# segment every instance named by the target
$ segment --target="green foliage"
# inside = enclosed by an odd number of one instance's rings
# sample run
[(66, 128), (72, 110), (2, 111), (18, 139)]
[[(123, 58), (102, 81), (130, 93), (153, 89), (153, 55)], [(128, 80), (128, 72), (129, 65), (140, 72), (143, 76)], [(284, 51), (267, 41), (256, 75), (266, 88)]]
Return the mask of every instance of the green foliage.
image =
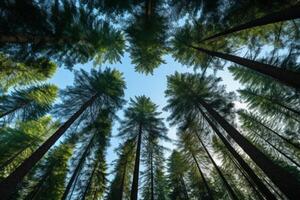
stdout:
[(64, 90), (61, 91), (60, 95), (63, 103), (57, 105), (55, 109), (57, 116), (62, 117), (68, 118), (86, 102), (90, 99), (95, 95), (97, 95), (97, 98), (92, 105), (88, 107), (85, 111), (80, 117), (81, 120), (91, 123), (95, 120), (95, 116), (98, 116), (101, 110), (107, 110), (114, 114), (116, 110), (120, 109), (125, 102), (123, 98), (124, 94), (125, 84), (122, 74), (118, 71), (109, 69), (102, 70), (98, 70), (92, 69), (90, 73), (83, 70), (77, 71), (75, 73), (74, 84), (73, 86), (69, 86)]
[(35, 150), (46, 137), (57, 128), (58, 124), (55, 122), (51, 121), (51, 117), (45, 116), (37, 120), (33, 120), (24, 122), (18, 122), (14, 128), (8, 127), (4, 127), (0, 129), (0, 136), (1, 134), (0, 141), (1, 145), (0, 146), (0, 151), (3, 152), (0, 157), (1, 175), (2, 177), (10, 172), (17, 167), (20, 163), (22, 161)]
[(107, 200), (111, 200), (120, 199), (120, 195), (123, 195), (124, 200), (125, 199), (129, 199), (130, 195), (130, 185), (134, 164), (134, 149), (135, 145), (133, 141), (134, 140), (127, 140), (117, 148), (118, 159), (115, 162), (113, 173), (114, 173), (114, 177), (110, 185), (109, 190), (109, 191), (106, 198)]
[(168, 48), (167, 45), (167, 40), (168, 36), (167, 32), (168, 28), (167, 20), (165, 17), (155, 14), (148, 16), (145, 14), (134, 16), (134, 18), (130, 20), (133, 21), (126, 30), (126, 31), (130, 45), (129, 51), (131, 56), (132, 62), (135, 66), (136, 72), (150, 73), (152, 74), (154, 69), (165, 63), (161, 56), (167, 53)]
[(47, 59), (41, 58), (34, 60), (29, 60), (23, 63), (15, 62), (11, 59), (0, 53), (0, 80), (1, 90), (5, 92), (11, 87), (16, 86), (21, 86), (28, 85), (34, 83), (40, 82), (52, 77), (56, 70), (56, 65)]
[(40, 117), (41, 117), (51, 110), (53, 104), (55, 100), (57, 95), (58, 89), (55, 85), (48, 84), (39, 85), (30, 87), (23, 89), (19, 89), (14, 91), (10, 94), (6, 96), (1, 100), (0, 105), (0, 117), (3, 118), (9, 122), (13, 119), (17, 119), (22, 121), (38, 119)]
[(187, 190), (186, 185), (184, 178), (189, 168), (189, 165), (184, 161), (183, 156), (179, 151), (174, 150), (171, 155), (169, 159), (168, 166), (168, 180), (170, 191), (169, 195), (170, 199), (183, 200), (188, 200)]
[[(59, 64), (67, 67), (72, 68), (74, 64), (81, 63), (85, 63), (94, 59), (94, 62), (98, 64), (105, 62), (113, 62), (120, 61), (125, 43), (121, 32), (112, 27), (109, 23), (98, 18), (97, 15), (91, 12), (83, 6), (77, 6), (74, 2), (63, 0), (50, 4), (50, 10), (48, 5), (41, 3), (35, 3), (32, 1), (28, 1), (12, 3), (4, 3), (4, 6), (13, 7), (3, 17), (0, 23), (6, 27), (1, 43), (0, 47), (16, 59), (29, 59), (44, 56), (53, 59)], [(10, 22), (16, 22), (17, 26), (9, 26)], [(47, 7), (49, 10), (42, 10)], [(37, 21), (32, 22), (35, 18)]]
[(61, 198), (64, 190), (65, 182), (68, 170), (68, 161), (72, 154), (74, 147), (74, 142), (77, 140), (73, 137), (69, 137), (65, 141), (58, 146), (51, 150), (44, 160), (36, 167), (34, 171), (27, 179), (23, 186), (23, 190), (20, 196), (26, 199), (44, 199), (55, 200)]

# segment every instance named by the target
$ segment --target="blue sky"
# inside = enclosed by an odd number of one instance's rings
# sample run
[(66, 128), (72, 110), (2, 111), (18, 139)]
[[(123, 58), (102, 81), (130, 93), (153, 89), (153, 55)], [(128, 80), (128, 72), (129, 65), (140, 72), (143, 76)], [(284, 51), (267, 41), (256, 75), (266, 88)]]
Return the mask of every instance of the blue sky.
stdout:
[[(193, 72), (193, 68), (191, 67), (184, 66), (175, 61), (172, 57), (168, 55), (164, 57), (166, 64), (162, 65), (154, 71), (153, 75), (147, 75), (135, 72), (134, 66), (131, 62), (129, 55), (125, 53), (124, 57), (122, 59), (122, 63), (118, 63), (111, 65), (103, 65), (100, 67), (108, 67), (115, 68), (122, 72), (124, 76), (126, 83), (125, 99), (128, 100), (136, 96), (143, 95), (150, 97), (153, 102), (159, 106), (159, 111), (163, 112), (160, 117), (167, 118), (168, 114), (167, 112), (162, 111), (162, 109), (166, 104), (166, 99), (164, 95), (165, 90), (167, 85), (167, 77), (165, 76), (172, 74), (176, 71), (181, 72)], [(56, 84), (60, 89), (64, 88), (68, 85), (72, 85), (74, 76), (72, 72), (63, 68), (59, 68), (53, 78), (49, 82)], [(119, 124), (115, 122), (113, 129), (113, 136), (111, 141), (111, 145), (108, 150), (107, 159), (109, 165), (112, 161), (116, 159), (116, 155), (114, 150), (118, 145), (122, 141), (114, 136), (117, 134)], [(223, 83), (227, 85), (227, 91), (234, 91), (240, 87), (240, 85), (236, 80), (235, 82), (229, 72), (225, 69), (224, 71), (219, 71), (216, 75), (222, 77)], [(171, 139), (176, 139), (176, 127), (169, 127), (168, 123), (166, 122), (167, 127), (169, 128), (168, 135)], [(82, 65), (78, 65), (73, 69), (79, 69), (81, 68), (87, 71), (94, 67), (92, 63)], [(165, 146), (171, 149), (175, 146), (171, 143), (164, 143)], [(124, 113), (120, 110), (118, 114), (121, 119)], [(126, 104), (124, 108), (128, 107)], [(166, 155), (170, 155), (167, 152)]]

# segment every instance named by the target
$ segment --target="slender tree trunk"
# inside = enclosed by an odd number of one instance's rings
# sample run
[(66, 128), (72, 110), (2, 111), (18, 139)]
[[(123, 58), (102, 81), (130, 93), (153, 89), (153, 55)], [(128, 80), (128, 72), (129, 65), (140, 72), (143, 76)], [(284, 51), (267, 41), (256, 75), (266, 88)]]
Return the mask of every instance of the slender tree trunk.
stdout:
[(207, 190), (207, 193), (210, 200), (211, 200), (215, 199), (213, 198), (211, 190), (205, 178), (203, 173), (197, 160), (194, 154), (192, 153), (191, 152), (194, 161), (196, 164), (198, 170), (200, 174), (204, 184)]
[(22, 103), (21, 105), (14, 108), (8, 111), (1, 114), (0, 113), (0, 118), (2, 118), (10, 114), (11, 114), (16, 111), (20, 109), (29, 103)]
[(291, 199), (297, 199), (300, 195), (300, 184), (296, 178), (290, 173), (284, 170), (284, 169), (277, 165), (251, 143), (221, 116), (214, 110), (211, 106), (201, 99), (199, 99), (199, 102), (207, 111), (221, 126), (247, 154), (264, 172), (273, 182), (285, 195)]
[(267, 64), (262, 63), (248, 59), (229, 54), (208, 50), (200, 47), (196, 47), (188, 45), (186, 46), (188, 46), (206, 54), (227, 60), (244, 66), (250, 69), (260, 73), (267, 76), (271, 77), (281, 82), (282, 83), (295, 88), (300, 89), (300, 73), (298, 72), (292, 71), (285, 69), (280, 68)]
[(67, 197), (72, 186), (77, 175), (81, 169), (87, 155), (88, 154), (91, 147), (93, 143), (94, 137), (95, 139), (95, 133), (90, 140), (83, 153), (80, 158), (76, 167), (66, 187), (62, 196), (61, 200), (65, 200)]
[(235, 193), (229, 184), (221, 171), (211, 156), (205, 145), (202, 141), (199, 135), (196, 132), (196, 135), (198, 139), (208, 156), (215, 168), (216, 169), (218, 174), (221, 178), (226, 188), (229, 193), (230, 197), (235, 200), (239, 200), (238, 199)]
[(74, 182), (70, 195), (67, 196), (69, 196), (68, 200), (72, 200), (71, 199), (75, 190), (77, 181), (81, 174), (79, 174), (81, 173), (77, 174), (75, 179)]
[[(289, 144), (295, 148), (299, 150), (300, 150), (300, 148), (299, 144), (296, 144), (291, 141), (288, 139), (284, 137), (269, 127), (267, 126), (263, 123), (259, 121), (254, 118), (251, 117), (251, 118), (252, 119), (257, 123), (264, 127), (266, 129), (274, 134)], [(250, 116), (247, 115), (247, 117), (250, 117)]]
[(287, 159), (299, 168), (300, 168), (300, 165), (292, 158), (278, 148), (266, 139), (260, 134), (253, 130), (251, 131), (258, 136), (260, 138), (274, 149), (281, 154)]
[(189, 197), (186, 185), (184, 180), (183, 177), (180, 177), (180, 181), (184, 189), (185, 200), (189, 200)]
[(253, 191), (254, 191), (256, 196), (261, 200), (264, 200), (265, 199), (260, 192), (256, 187), (256, 186), (249, 176), (246, 173), (236, 161), (235, 159), (230, 156), (232, 155), (229, 155), (229, 157), (234, 164), (241, 173), (243, 177), (244, 177), (247, 182), (249, 187), (251, 187)]
[(255, 98), (260, 98), (265, 100), (276, 105), (278, 105), (278, 106), (283, 108), (295, 114), (300, 116), (300, 111), (297, 110), (289, 107), (280, 102), (280, 100), (276, 99), (277, 100), (273, 100), (273, 99), (263, 95), (259, 94), (256, 93), (251, 91), (245, 90), (242, 91), (245, 92), (249, 95), (250, 95)]
[(140, 157), (141, 145), (142, 129), (142, 125), (140, 123), (139, 127), (138, 138), (136, 151), (136, 155), (134, 169), (133, 181), (132, 182), (131, 195), (130, 199), (133, 200), (137, 200), (138, 198), (138, 190), (139, 172)]
[(118, 200), (123, 200), (124, 187), (126, 175), (126, 172), (127, 168), (126, 170), (127, 166), (127, 158), (124, 166), (124, 171), (122, 177), (120, 189), (120, 196)]
[(94, 167), (91, 175), (90, 176), (88, 183), (83, 194), (81, 199), (84, 200), (85, 200), (87, 195), (93, 179), (95, 172), (98, 166), (98, 162), (97, 162)]
[(151, 165), (150, 163), (151, 167), (150, 165), (151, 170), (150, 174), (151, 172), (151, 200), (154, 200), (154, 182), (153, 167), (153, 162), (152, 149), (150, 153), (151, 155), (150, 154), (151, 161)]
[(269, 188), (273, 191), (275, 191), (273, 192), (277, 194), (275, 195), (277, 195), (282, 199), (286, 199), (286, 197), (282, 196), (284, 195), (280, 193), (280, 190), (279, 192), (277, 188), (276, 188), (270, 183), (269, 182), (266, 178), (264, 178), (264, 182), (267, 186), (268, 185)]
[(265, 199), (271, 200), (276, 199), (272, 192), (265, 186), (261, 180), (254, 172), (251, 168), (244, 160), (236, 151), (222, 134), (216, 126), (208, 117), (199, 106), (198, 108), (202, 115), (208, 123), (212, 128), (213, 130), (218, 136), (229, 151), (248, 175), (257, 186), (261, 192), (267, 198)]
[(25, 198), (25, 200), (32, 200), (36, 199), (37, 196), (40, 192), (40, 190), (44, 183), (48, 178), (49, 177), (52, 170), (52, 168), (50, 168), (44, 175), (41, 180), (40, 179), (38, 183), (35, 187), (34, 190), (29, 193)]
[(265, 25), (279, 22), (289, 20), (300, 18), (300, 6), (298, 5), (294, 5), (296, 6), (285, 9), (284, 10), (272, 13), (260, 18), (253, 20), (241, 25), (236, 26), (220, 33), (211, 36), (203, 39), (199, 42), (206, 42), (204, 41), (215, 39), (229, 34), (248, 29)]
[(23, 161), (23, 162), (20, 166), (16, 168), (14, 172), (12, 173), (0, 183), (0, 191), (2, 199), (5, 200), (9, 198), (9, 197), (14, 191), (17, 187), (17, 185), (21, 183), (23, 179), (26, 175), (45, 154), (55, 143), (65, 132), (84, 111), (96, 100), (97, 96), (98, 95), (94, 95), (85, 103), (81, 106), (79, 110), (70, 117), (55, 133), (36, 150), (30, 157)]

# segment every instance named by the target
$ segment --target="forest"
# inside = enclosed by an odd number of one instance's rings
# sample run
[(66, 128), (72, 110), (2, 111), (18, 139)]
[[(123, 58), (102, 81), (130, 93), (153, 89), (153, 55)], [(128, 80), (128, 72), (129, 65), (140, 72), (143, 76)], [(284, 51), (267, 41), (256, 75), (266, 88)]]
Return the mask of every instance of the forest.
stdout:
[[(300, 0), (0, 0), (0, 200), (277, 200), (300, 200)], [(149, 86), (149, 93), (145, 88), (147, 78), (158, 77), (162, 68), (172, 70)], [(158, 95), (163, 101), (158, 101), (149, 94)], [(134, 69), (130, 76), (126, 75), (127, 68)], [(163, 90), (163, 94), (158, 93), (156, 86)], [(140, 92), (129, 93), (130, 88)], [(239, 89), (229, 90), (234, 85)]]

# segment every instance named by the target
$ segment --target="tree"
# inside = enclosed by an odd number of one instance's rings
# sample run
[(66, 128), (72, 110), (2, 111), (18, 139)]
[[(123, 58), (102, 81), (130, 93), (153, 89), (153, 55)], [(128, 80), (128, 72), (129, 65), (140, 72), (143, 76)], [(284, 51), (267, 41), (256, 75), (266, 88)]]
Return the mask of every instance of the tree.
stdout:
[[(106, 183), (106, 171), (105, 154), (108, 144), (110, 136), (113, 117), (109, 110), (101, 110), (95, 122), (90, 125), (82, 130), (82, 135), (88, 135), (88, 141), (86, 145), (82, 147), (79, 151), (79, 158), (72, 162), (74, 166), (74, 168), (71, 173), (72, 174), (68, 182), (61, 199), (67, 199), (68, 195), (71, 199), (72, 195), (70, 193), (71, 187), (75, 188), (77, 184), (78, 185), (85, 185), (85, 187), (78, 188), (79, 192), (76, 196), (80, 196), (82, 200), (83, 199), (91, 197), (92, 198), (98, 198), (102, 196), (104, 192)], [(88, 177), (86, 179), (76, 182), (77, 178), (80, 175)], [(87, 159), (89, 161), (87, 164)], [(86, 140), (86, 138), (83, 139)]]
[(169, 195), (170, 199), (187, 200), (189, 199), (188, 191), (185, 180), (184, 179), (189, 168), (189, 167), (185, 161), (184, 163), (183, 155), (179, 152), (175, 150), (174, 149), (169, 159), (168, 166), (168, 180), (170, 189), (170, 193)]
[(138, 96), (135, 100), (130, 98), (130, 103), (129, 107), (125, 110), (124, 115), (124, 119), (121, 124), (120, 135), (125, 137), (128, 139), (135, 140), (136, 144), (136, 148), (134, 168), (130, 198), (133, 200), (137, 200), (138, 194), (139, 169), (140, 165), (140, 157), (142, 149), (142, 143), (144, 143), (151, 138), (156, 138), (165, 139), (166, 137), (165, 135), (167, 130), (164, 125), (162, 118), (157, 117), (161, 114), (157, 111), (157, 106), (151, 102), (150, 98), (143, 96)]
[(132, 62), (135, 66), (136, 71), (146, 73), (146, 74), (150, 73), (152, 74), (154, 69), (160, 65), (164, 63), (162, 56), (167, 53), (168, 48), (167, 45), (168, 34), (167, 32), (169, 27), (167, 21), (166, 17), (159, 13), (159, 9), (162, 5), (160, 0), (146, 0), (143, 6), (142, 13), (135, 14), (128, 20), (132, 21), (126, 29), (127, 37), (130, 44), (129, 51), (131, 55)]
[(33, 86), (23, 89), (19, 89), (14, 91), (9, 95), (5, 96), (0, 103), (0, 118), (4, 118), (9, 122), (14, 119), (17, 119), (22, 121), (38, 119), (40, 117), (44, 115), (51, 110), (53, 102), (55, 101), (57, 95), (58, 89), (55, 85), (47, 84)]
[(163, 200), (167, 199), (167, 189), (166, 184), (165, 186), (166, 180), (164, 174), (164, 152), (165, 148), (161, 145), (159, 143), (159, 139), (158, 141), (157, 135), (150, 135), (146, 142), (145, 146), (142, 152), (142, 160), (144, 164), (145, 168), (145, 169), (142, 173), (143, 181), (144, 183), (142, 188), (143, 192), (142, 195), (144, 200)]
[(277, 120), (284, 119), (287, 121), (290, 120), (294, 120), (294, 121), (299, 123), (300, 121), (299, 116), (300, 118), (300, 111), (295, 108), (293, 108), (293, 103), (297, 102), (292, 99), (291, 100), (289, 96), (285, 96), (285, 93), (281, 93), (281, 89), (277, 90), (276, 89), (268, 90), (267, 90), (263, 88), (256, 89), (252, 89), (248, 87), (244, 88), (246, 89), (238, 90), (238, 91), (242, 99), (246, 102), (247, 102), (250, 108), (259, 110), (261, 114), (267, 115), (271, 118), (273, 118)]
[[(256, 122), (252, 120), (255, 119), (253, 113), (252, 115), (247, 113), (247, 112), (240, 111), (239, 114), (239, 118), (242, 123), (241, 127), (244, 129), (247, 134), (250, 140), (266, 153), (266, 155), (270, 155), (275, 160), (282, 160), (281, 156), (282, 157), (295, 165), (297, 166), (295, 167), (300, 167), (299, 161), (296, 161), (300, 159), (293, 155), (297, 155), (297, 151), (296, 151), (290, 148), (282, 148), (285, 144), (277, 140), (279, 138), (275, 137), (270, 137), (270, 133), (269, 135), (268, 132), (263, 131), (262, 127), (256, 126), (256, 124), (252, 124)], [(285, 163), (285, 164), (289, 165), (291, 164), (289, 163)], [(267, 144), (269, 145), (264, 145)]]
[(11, 172), (27, 157), (36, 149), (41, 142), (57, 128), (59, 124), (57, 122), (53, 122), (49, 116), (44, 116), (37, 120), (33, 120), (24, 122), (17, 122), (13, 128), (6, 126), (0, 129), (0, 136), (1, 134), (0, 140), (1, 144), (0, 147), (0, 151), (3, 152), (0, 157), (0, 166), (1, 176), (3, 177), (7, 176)]
[(8, 89), (13, 86), (22, 86), (40, 82), (52, 77), (56, 70), (56, 65), (47, 59), (41, 58), (34, 60), (29, 60), (25, 62), (16, 62), (8, 57), (0, 53), (0, 80), (1, 90), (6, 93)]
[[(200, 154), (204, 154), (203, 153), (196, 142), (195, 144), (196, 139), (195, 135), (191, 134), (186, 131), (184, 131), (180, 130), (179, 135), (181, 147), (186, 162), (190, 164), (191, 168), (193, 168), (192, 166), (197, 169), (197, 174), (199, 174), (202, 180), (198, 182), (198, 191), (202, 193), (204, 192), (201, 190), (202, 186), (202, 182), (203, 182), (205, 189), (204, 194), (200, 195), (205, 199), (209, 199), (213, 200), (212, 190), (209, 185), (208, 182), (207, 178), (205, 178), (203, 171), (201, 168), (198, 158)], [(221, 176), (223, 176), (222, 174), (221, 172)]]
[[(265, 75), (271, 77), (276, 80), (286, 85), (296, 88), (300, 87), (300, 73), (294, 70), (288, 70), (283, 67), (279, 68), (278, 67), (256, 61), (233, 55), (233, 54), (219, 52), (219, 51), (210, 50), (204, 47), (201, 47), (198, 42), (198, 38), (197, 33), (194, 28), (189, 25), (185, 25), (184, 27), (177, 30), (172, 41), (172, 49), (174, 57), (176, 57), (184, 62), (193, 58), (198, 57), (198, 52), (214, 57), (223, 59), (229, 61), (233, 62)], [(180, 54), (185, 50), (188, 50), (184, 55), (191, 55), (189, 56), (184, 56)], [(224, 50), (228, 51), (228, 47)]]
[[(43, 156), (66, 131), (75, 121), (82, 122), (92, 123), (100, 111), (105, 108), (106, 109), (113, 113), (118, 109), (122, 107), (124, 100), (123, 100), (125, 84), (121, 73), (115, 70), (105, 69), (107, 70), (101, 71), (91, 70), (91, 75), (82, 70), (75, 73), (74, 86), (68, 87), (62, 92), (62, 102), (64, 103), (56, 107), (58, 112), (61, 116), (68, 117), (68, 120), (58, 128), (56, 132), (50, 137), (28, 158), (11, 174), (1, 183), (1, 192), (3, 195), (3, 199), (8, 198), (12, 191), (16, 189), (16, 185), (21, 182), (23, 178)], [(74, 114), (70, 114), (76, 110), (77, 110)]]
[(133, 140), (126, 140), (123, 145), (122, 143), (117, 151), (118, 155), (118, 159), (116, 161), (115, 166), (113, 171), (115, 175), (111, 183), (108, 194), (106, 199), (109, 200), (119, 200), (128, 199), (130, 195), (130, 178), (131, 180), (134, 164), (134, 149), (135, 145)]
[[(289, 172), (275, 163), (252, 144), (220, 114), (232, 107), (232, 104), (228, 97), (223, 96), (224, 92), (224, 86), (222, 91), (222, 87), (211, 87), (217, 82), (212, 79), (202, 79), (198, 74), (194, 75), (188, 74), (176, 74), (168, 77), (168, 88), (166, 91), (166, 95), (168, 98), (168, 104), (165, 108), (171, 112), (170, 118), (175, 123), (188, 115), (192, 115), (204, 113), (204, 109), (209, 116), (219, 124), (226, 132), (249, 156), (280, 189), (285, 195), (292, 198), (297, 196), (298, 191), (295, 189), (299, 187), (299, 181), (292, 176)], [(218, 112), (214, 109), (215, 105), (220, 111)], [(289, 186), (287, 187), (287, 182), (289, 182)], [(219, 108), (223, 108), (223, 111)]]
[(36, 167), (26, 180), (26, 186), (24, 183), (19, 193), (20, 196), (27, 200), (44, 199), (60, 199), (62, 195), (68, 170), (68, 161), (70, 158), (74, 149), (77, 140), (76, 136), (72, 135), (67, 138), (58, 146), (53, 149), (51, 149), (49, 153)]
[(268, 24), (280, 22), (280, 21), (291, 20), (295, 19), (300, 18), (300, 5), (295, 5), (295, 6), (276, 12), (269, 14), (265, 16), (248, 22), (234, 27), (228, 29), (222, 32), (205, 38), (199, 42), (203, 42), (221, 37), (240, 31), (253, 28), (259, 26), (263, 26)]
[(61, 1), (58, 0), (51, 4), (49, 10), (49, 4), (28, 0), (12, 2), (8, 1), (3, 2), (1, 6), (6, 11), (0, 22), (3, 31), (0, 38), (0, 49), (17, 59), (25, 60), (42, 56), (55, 60), (58, 64), (66, 66), (71, 69), (75, 63), (85, 63), (93, 59), (95, 63), (99, 64), (107, 61), (112, 63), (120, 60), (123, 50), (125, 44), (121, 32), (113, 28), (109, 23), (98, 18), (96, 14), (90, 11), (83, 6), (77, 5), (73, 2), (63, 0)]

